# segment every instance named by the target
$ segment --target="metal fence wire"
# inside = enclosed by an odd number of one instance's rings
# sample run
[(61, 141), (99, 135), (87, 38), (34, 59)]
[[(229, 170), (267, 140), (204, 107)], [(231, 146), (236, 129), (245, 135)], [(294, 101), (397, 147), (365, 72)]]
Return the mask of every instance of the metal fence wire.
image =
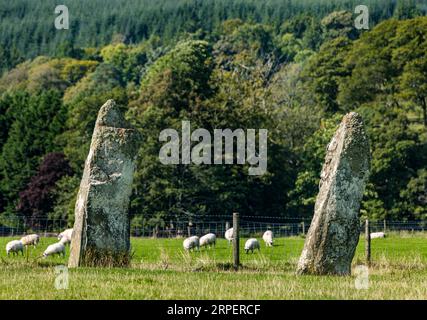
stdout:
[[(196, 220), (194, 218), (184, 221), (171, 221), (165, 222), (160, 225), (147, 225), (139, 226), (131, 225), (130, 230), (131, 237), (148, 237), (167, 238), (186, 237), (195, 235), (200, 236), (209, 233), (214, 233), (219, 237), (223, 237), (226, 230), (232, 227), (232, 216), (215, 216), (206, 221)], [(255, 236), (261, 236), (267, 230), (273, 231), (275, 237), (285, 237), (305, 235), (310, 227), (311, 219), (305, 219), (273, 217), (241, 216), (240, 225), (240, 233), (242, 237)], [(32, 219), (24, 221), (16, 217), (0, 219), (0, 236), (11, 236), (35, 233), (46, 236), (53, 236), (70, 227), (69, 221), (62, 219)], [(420, 232), (427, 231), (427, 221), (370, 221), (370, 228), (371, 232), (397, 232), (401, 231)], [(364, 222), (362, 221), (360, 225), (360, 231), (364, 234)]]

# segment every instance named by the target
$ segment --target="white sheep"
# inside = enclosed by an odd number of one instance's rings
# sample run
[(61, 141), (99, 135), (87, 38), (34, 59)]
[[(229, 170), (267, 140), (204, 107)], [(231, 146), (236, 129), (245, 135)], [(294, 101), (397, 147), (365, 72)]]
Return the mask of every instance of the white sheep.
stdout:
[(194, 250), (196, 247), (198, 251), (200, 246), (199, 241), (199, 237), (195, 236), (191, 236), (193, 237), (186, 238), (183, 242), (183, 245), (184, 249), (189, 251), (192, 249)]
[(231, 229), (226, 230), (225, 235), (225, 239), (228, 240), (229, 244), (230, 244), (233, 239), (233, 228), (229, 228)]
[(200, 247), (207, 246), (215, 246), (216, 242), (216, 235), (212, 233), (210, 233), (201, 237), (199, 243), (200, 243)]
[(47, 247), (43, 254), (43, 258), (45, 258), (51, 255), (55, 255), (56, 254), (60, 255), (62, 254), (65, 258), (65, 244), (63, 240), (60, 241)]
[(371, 233), (370, 235), (371, 239), (380, 238), (385, 238), (386, 236), (387, 235), (383, 232), (374, 232), (376, 233)]
[(72, 228), (64, 230), (62, 233), (61, 232), (58, 236), (58, 240), (60, 240), (65, 244), (71, 243), (72, 238), (73, 230)]
[(24, 254), (24, 246), (20, 240), (14, 240), (12, 241), (11, 241), (6, 244), (6, 249), (7, 255), (8, 257), (10, 253), (13, 253), (13, 255), (18, 254), (20, 250), (23, 256)]
[(267, 247), (269, 246), (273, 246), (273, 232), (271, 230), (267, 230), (263, 235), (263, 237), (262, 237)]
[(258, 240), (254, 238), (251, 238), (246, 241), (244, 249), (246, 254), (250, 251), (253, 253), (254, 251), (254, 249), (258, 249), (259, 252), (260, 250), (260, 244)]
[(32, 234), (22, 237), (20, 241), (21, 241), (24, 246), (28, 246), (31, 245), (35, 247), (36, 247), (40, 240), (40, 236), (36, 234)]

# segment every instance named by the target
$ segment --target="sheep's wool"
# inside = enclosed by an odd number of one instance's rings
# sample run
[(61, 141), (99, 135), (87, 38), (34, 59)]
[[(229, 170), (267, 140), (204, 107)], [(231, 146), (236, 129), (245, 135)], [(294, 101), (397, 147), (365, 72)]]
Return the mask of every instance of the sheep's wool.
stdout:
[(353, 112), (346, 115), (328, 146), (324, 165), (321, 174), (320, 188), (315, 205), (315, 210), (313, 218), (298, 265), (297, 274), (329, 274), (348, 275), (351, 271), (351, 264), (359, 238), (360, 231), (358, 214), (360, 209), (360, 205), (370, 167), (370, 152), (368, 139), (365, 133), (363, 121), (360, 115)]
[(105, 265), (123, 265), (130, 250), (130, 230), (128, 214), (128, 209), (139, 139), (137, 133), (125, 119), (122, 111), (113, 100), (109, 100), (100, 109), (92, 138), (91, 146), (88, 154), (75, 208), (75, 221), (69, 260), (69, 267), (84, 265), (100, 266)]

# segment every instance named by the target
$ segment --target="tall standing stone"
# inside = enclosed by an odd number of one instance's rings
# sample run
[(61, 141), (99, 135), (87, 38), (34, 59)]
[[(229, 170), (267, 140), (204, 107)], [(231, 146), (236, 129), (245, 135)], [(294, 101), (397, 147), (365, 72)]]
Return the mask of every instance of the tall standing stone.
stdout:
[(75, 208), (75, 220), (69, 262), (69, 267), (86, 266), (123, 266), (129, 262), (130, 239), (130, 226), (128, 212), (136, 157), (138, 149), (138, 134), (125, 119), (123, 112), (113, 100), (108, 100), (100, 109), (93, 134), (89, 153), (86, 161)]
[(323, 275), (327, 274), (346, 275), (351, 274), (351, 264), (360, 235), (359, 219), (358, 215), (363, 194), (370, 167), (370, 151), (368, 139), (365, 133), (362, 117), (353, 111), (345, 116), (327, 148), (327, 152), (321, 175), (319, 191), (316, 201), (314, 215), (297, 268), (297, 274), (314, 274)]

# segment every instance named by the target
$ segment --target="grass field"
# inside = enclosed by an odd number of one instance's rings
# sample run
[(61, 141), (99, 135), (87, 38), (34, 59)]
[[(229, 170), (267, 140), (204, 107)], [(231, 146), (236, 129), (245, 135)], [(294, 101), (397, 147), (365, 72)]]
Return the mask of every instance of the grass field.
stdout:
[[(0, 238), (0, 299), (256, 299), (427, 299), (427, 234), (394, 234), (385, 239), (373, 239), (372, 244), (373, 265), (370, 269), (369, 290), (356, 290), (355, 285), (355, 277), (313, 276), (295, 276), (296, 264), (304, 242), (302, 238), (284, 238), (276, 239), (276, 246), (272, 248), (261, 247), (260, 253), (248, 254), (241, 253), (242, 270), (236, 272), (231, 269), (231, 248), (224, 239), (220, 239), (215, 249), (187, 253), (182, 250), (182, 239), (132, 239), (133, 258), (131, 268), (122, 269), (79, 268), (69, 270), (69, 288), (65, 290), (55, 290), (55, 265), (66, 264), (67, 258), (53, 257), (38, 259), (45, 247), (57, 239), (43, 238), (38, 248), (30, 250), (28, 262), (25, 257), (6, 257), (5, 244), (12, 238)], [(364, 252), (363, 241), (360, 241), (352, 267), (363, 263)]]

